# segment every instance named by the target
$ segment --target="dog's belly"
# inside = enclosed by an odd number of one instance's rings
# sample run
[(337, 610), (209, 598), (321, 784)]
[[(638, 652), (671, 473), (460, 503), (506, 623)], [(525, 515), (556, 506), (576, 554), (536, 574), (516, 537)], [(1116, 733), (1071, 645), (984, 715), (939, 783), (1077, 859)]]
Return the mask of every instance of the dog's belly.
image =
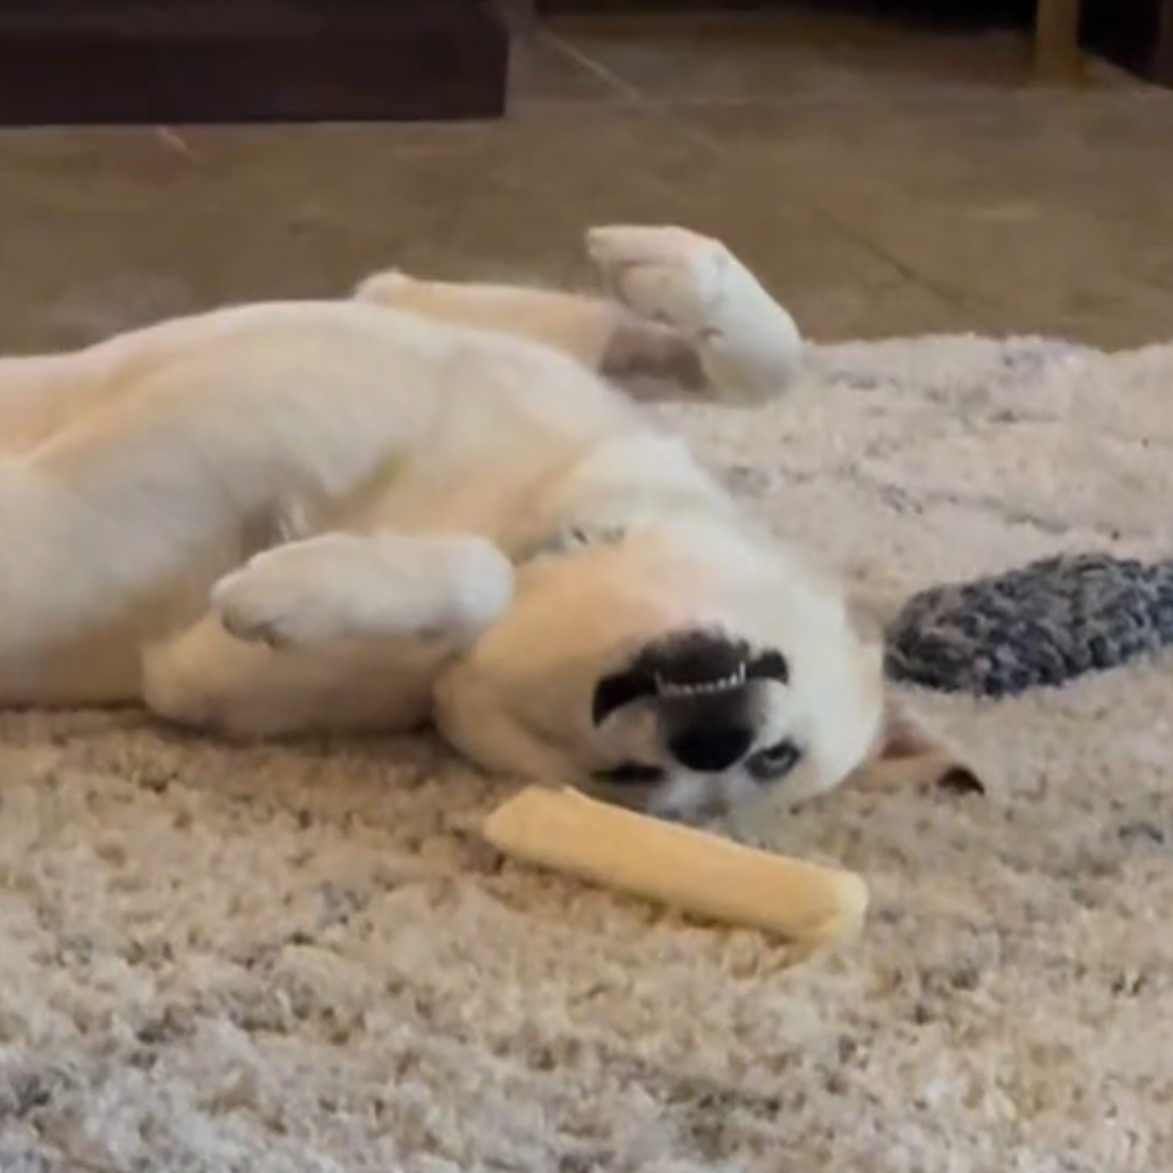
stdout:
[(592, 374), (567, 363), (561, 355), (527, 352), (509, 357), (495, 378), (471, 373), (448, 404), (440, 426), (430, 431), (422, 441), (386, 463), (385, 470), (342, 522), (357, 529), (388, 528), (408, 533), (457, 532), (481, 535), (507, 548), (543, 527), (555, 489), (585, 456), (612, 437), (643, 430), (630, 403)]

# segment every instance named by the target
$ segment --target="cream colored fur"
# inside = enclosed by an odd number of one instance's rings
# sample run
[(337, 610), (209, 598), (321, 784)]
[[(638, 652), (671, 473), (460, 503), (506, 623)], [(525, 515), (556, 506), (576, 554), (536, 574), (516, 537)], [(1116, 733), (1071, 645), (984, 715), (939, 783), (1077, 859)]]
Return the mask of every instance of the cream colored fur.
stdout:
[(722, 808), (759, 788), (740, 763), (722, 772), (689, 772), (669, 760), (652, 703), (631, 704), (601, 725), (590, 718), (597, 683), (656, 639), (701, 628), (786, 654), (790, 679), (762, 687), (754, 747), (793, 738), (803, 752), (784, 782), (795, 799), (828, 790), (884, 752), (885, 727), (879, 651), (855, 634), (840, 587), (812, 571), (801, 556), (753, 527), (676, 439), (656, 433), (598, 370), (695, 354), (715, 392), (746, 403), (783, 392), (801, 366), (802, 343), (791, 319), (722, 244), (677, 228), (596, 229), (587, 239), (609, 297), (426, 282), (391, 272), (366, 280), (351, 299), (234, 306), (129, 332), (76, 353), (0, 359), (0, 500), (6, 541), (0, 549), (0, 704), (45, 706), (143, 702), (164, 719), (240, 737), (278, 736), (316, 729), (408, 729), (432, 717), (453, 745), (487, 769), (599, 789), (594, 773), (627, 759), (663, 767), (661, 782), (610, 796), (683, 818)]

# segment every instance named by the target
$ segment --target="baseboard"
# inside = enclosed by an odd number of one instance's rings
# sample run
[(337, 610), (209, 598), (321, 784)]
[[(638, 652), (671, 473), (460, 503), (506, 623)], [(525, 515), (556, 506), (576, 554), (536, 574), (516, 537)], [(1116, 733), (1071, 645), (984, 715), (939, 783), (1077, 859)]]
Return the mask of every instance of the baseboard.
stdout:
[(268, 121), (441, 120), (499, 117), (504, 113), (509, 51), (509, 35), (496, 9), (483, 0), (151, 0), (0, 0), (0, 123), (10, 125), (168, 122), (199, 123)]

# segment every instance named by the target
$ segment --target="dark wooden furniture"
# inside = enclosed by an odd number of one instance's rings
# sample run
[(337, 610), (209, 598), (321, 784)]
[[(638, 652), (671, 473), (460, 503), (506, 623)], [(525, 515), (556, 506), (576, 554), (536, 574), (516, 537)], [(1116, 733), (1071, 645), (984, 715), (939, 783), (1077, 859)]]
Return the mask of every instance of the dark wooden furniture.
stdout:
[(1083, 0), (1081, 25), (1083, 42), (1091, 50), (1147, 80), (1173, 88), (1173, 0)]
[(1079, 80), (1082, 73), (1082, 55), (1080, 29), (1082, 0), (1037, 0), (1034, 34), (1034, 60), (1036, 79), (1045, 82), (1073, 82)]
[(489, 0), (0, 0), (0, 124), (158, 122), (163, 123), (290, 120), (449, 119), (496, 117), (504, 112), (509, 40), (503, 22)]
[(1147, 80), (1166, 86), (1173, 86), (1173, 0), (1037, 0), (1036, 47), (1036, 70), (1041, 80), (1075, 79), (1079, 74), (1081, 49), (1089, 50)]
[[(1035, 76), (1043, 82), (1072, 83), (1082, 78), (1082, 51), (1091, 51), (1149, 81), (1173, 87), (1173, 0), (947, 0), (834, 0), (839, 7), (900, 15), (921, 15), (943, 20), (979, 13), (1015, 26), (1032, 28)], [(813, 5), (814, 0), (533, 0), (538, 16), (558, 13), (712, 11), (768, 10), (799, 4)]]

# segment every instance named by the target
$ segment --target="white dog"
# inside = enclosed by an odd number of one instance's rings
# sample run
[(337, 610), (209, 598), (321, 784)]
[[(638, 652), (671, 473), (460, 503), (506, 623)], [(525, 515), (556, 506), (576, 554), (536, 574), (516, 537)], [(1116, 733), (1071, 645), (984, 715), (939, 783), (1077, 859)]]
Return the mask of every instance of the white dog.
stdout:
[(351, 299), (236, 306), (139, 329), (73, 353), (0, 359), (0, 499), (5, 535), (0, 551), (0, 704), (44, 706), (143, 702), (166, 720), (231, 735), (261, 737), (315, 730), (410, 729), (431, 718), (456, 749), (487, 770), (579, 787), (670, 817), (697, 818), (779, 783), (794, 800), (829, 790), (886, 755), (936, 751), (885, 703), (879, 649), (854, 631), (842, 590), (749, 521), (676, 439), (657, 433), (602, 373), (693, 357), (717, 391), (747, 401), (781, 393), (801, 366), (802, 344), (794, 323), (722, 244), (680, 228), (594, 229), (587, 241), (610, 295), (598, 298), (495, 286), (428, 283), (390, 272), (366, 281)]

